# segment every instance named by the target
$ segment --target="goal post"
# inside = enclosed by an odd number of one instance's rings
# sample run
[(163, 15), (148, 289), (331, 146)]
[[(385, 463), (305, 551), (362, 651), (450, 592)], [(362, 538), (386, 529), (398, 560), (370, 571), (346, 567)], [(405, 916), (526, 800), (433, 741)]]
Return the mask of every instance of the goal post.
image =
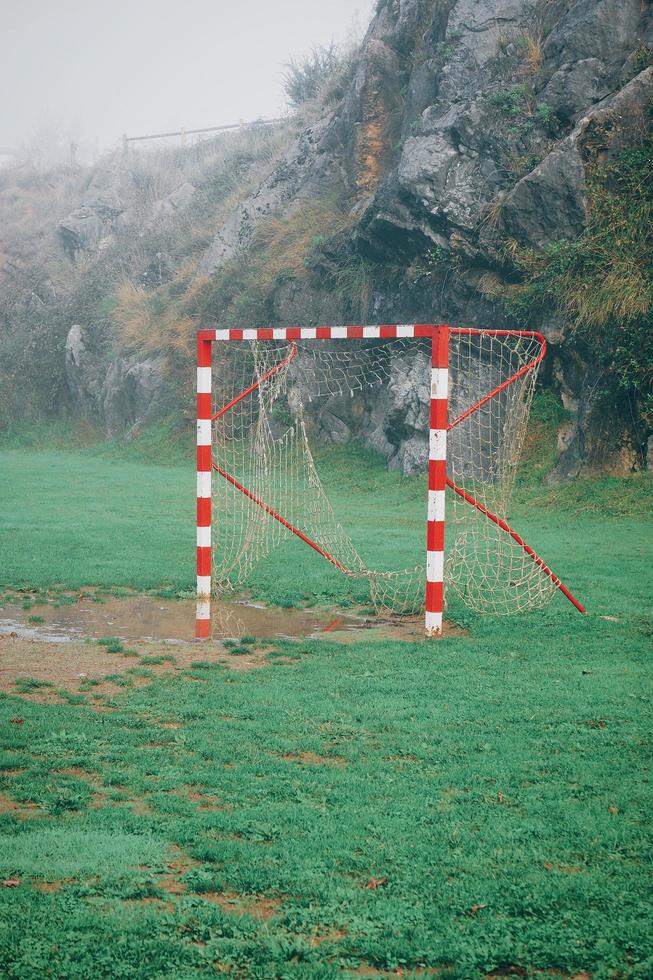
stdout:
[[(483, 330), (442, 325), (407, 324), (397, 325), (262, 328), (200, 330), (197, 337), (197, 638), (211, 634), (211, 594), (216, 590), (243, 584), (252, 568), (288, 535), (294, 535), (346, 575), (368, 579), (374, 607), (405, 612), (423, 609), (426, 637), (442, 635), (445, 581), (470, 607), (489, 612), (515, 612), (544, 605), (559, 588), (580, 611), (585, 611), (548, 567), (505, 520), (538, 368), (546, 352), (545, 337), (532, 331)], [(309, 431), (315, 427), (315, 414), (303, 410), (313, 399), (338, 426), (343, 401), (355, 407), (351, 417), (375, 418), (374, 400), (391, 393), (394, 415), (406, 413), (415, 432), (428, 426), (425, 556), (419, 565), (401, 570), (372, 570), (338, 521), (319, 478), (309, 444)], [(451, 545), (445, 554), (445, 500), (447, 487), (453, 491)], [(218, 366), (213, 384), (212, 364), (216, 347)]]

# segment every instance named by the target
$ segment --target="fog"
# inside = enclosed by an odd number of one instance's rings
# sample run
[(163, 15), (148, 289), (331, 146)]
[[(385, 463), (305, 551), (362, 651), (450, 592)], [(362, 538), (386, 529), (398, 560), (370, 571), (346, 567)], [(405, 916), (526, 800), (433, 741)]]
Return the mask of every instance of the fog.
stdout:
[(167, 130), (188, 129), (277, 116), (286, 109), (282, 85), (283, 65), (308, 53), (313, 45), (347, 41), (365, 30), (372, 8), (371, 0), (112, 0), (0, 0), (1, 21), (0, 44), (0, 147), (17, 147), (38, 139), (39, 134), (58, 134), (98, 152), (118, 143), (122, 134), (139, 135)]

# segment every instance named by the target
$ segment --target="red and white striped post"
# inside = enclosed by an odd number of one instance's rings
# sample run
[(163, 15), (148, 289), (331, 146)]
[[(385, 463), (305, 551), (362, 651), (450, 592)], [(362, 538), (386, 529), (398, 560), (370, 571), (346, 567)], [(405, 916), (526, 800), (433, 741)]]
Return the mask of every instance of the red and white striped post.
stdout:
[(211, 630), (211, 608), (210, 604), (212, 555), (211, 538), (212, 506), (212, 449), (211, 445), (212, 385), (212, 345), (215, 335), (215, 331), (200, 331), (197, 340), (197, 541), (197, 582), (196, 639), (209, 638)]
[(432, 354), (428, 487), (427, 557), (426, 570), (425, 631), (428, 638), (442, 635), (444, 596), (445, 501), (446, 475), (446, 453), (448, 418), (448, 362), (449, 328), (445, 326), (434, 326), (432, 338)]

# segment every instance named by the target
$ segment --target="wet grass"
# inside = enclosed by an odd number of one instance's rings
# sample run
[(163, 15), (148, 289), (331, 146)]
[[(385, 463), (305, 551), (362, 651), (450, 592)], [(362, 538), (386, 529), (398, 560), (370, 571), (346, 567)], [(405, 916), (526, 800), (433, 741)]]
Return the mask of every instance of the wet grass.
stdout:
[[(7, 977), (184, 977), (224, 970), (240, 977), (339, 977), (367, 965), (373, 974), (448, 965), (445, 975), (468, 977), (518, 970), (647, 978), (651, 968), (646, 891), (649, 868), (646, 673), (651, 630), (634, 617), (582, 619), (560, 611), (506, 624), (485, 621), (469, 636), (428, 644), (307, 642), (276, 644), (293, 661), (242, 674), (199, 661), (184, 679), (156, 679), (145, 689), (126, 688), (104, 703), (110, 710), (97, 715), (88, 705), (43, 705), (5, 695), (0, 702), (4, 749), (0, 762), (0, 795), (30, 809), (0, 816), (0, 873), (21, 884), (6, 888), (0, 910), (0, 954)], [(216, 902), (231, 895), (255, 908), (273, 901), (275, 914), (263, 924), (254, 914), (236, 914)], [(15, 921), (30, 921), (29, 929), (16, 931)]]
[[(194, 590), (195, 530), (195, 479), (192, 467), (160, 466), (115, 458), (115, 446), (103, 457), (98, 447), (78, 452), (0, 449), (0, 590), (26, 589), (59, 602), (76, 601), (62, 592), (92, 587), (119, 595), (130, 589), (147, 590), (164, 599)], [(542, 485), (541, 459), (547, 454), (538, 453), (521, 473), (515, 509), (515, 526), (563, 579), (572, 576), (582, 590), (588, 583), (587, 549), (602, 548), (617, 519), (621, 533), (637, 547), (642, 523), (650, 513), (651, 474), (640, 474), (626, 480), (578, 481), (570, 486), (549, 488)], [(318, 462), (340, 518), (372, 568), (412, 566), (423, 554), (424, 478), (406, 479), (383, 468), (378, 458), (345, 448), (324, 453)], [(370, 602), (365, 582), (349, 580), (293, 538), (255, 571), (251, 584), (255, 597), (283, 606), (337, 602), (344, 606)], [(583, 515), (582, 562), (563, 541), (575, 532), (579, 515)], [(26, 597), (25, 608), (32, 606), (35, 596)]]
[[(576, 511), (564, 499), (560, 507), (523, 512), (534, 542), (589, 606), (583, 619), (560, 597), (543, 613), (506, 619), (479, 618), (454, 604), (449, 613), (470, 631), (435, 643), (297, 641), (276, 643), (264, 670), (238, 671), (201, 659), (173, 678), (154, 676), (142, 666), (115, 674), (98, 714), (93, 686), (61, 703), (35, 703), (41, 692), (27, 677), (24, 696), (0, 697), (0, 893), (0, 963), (8, 978), (186, 978), (223, 972), (241, 978), (331, 978), (362, 975), (481, 977), (492, 975), (649, 978), (653, 973), (653, 945), (650, 938), (650, 754), (648, 746), (653, 574), (650, 558), (652, 534), (636, 504), (624, 518), (589, 506)], [(0, 454), (2, 576), (6, 587), (95, 584), (184, 588), (192, 555), (193, 474), (62, 453), (33, 458), (14, 450)], [(281, 601), (357, 601), (356, 594), (312, 555), (289, 545), (256, 578), (257, 594)], [(399, 548), (402, 535), (386, 533), (395, 506), (421, 507), (421, 491), (389, 474), (356, 471), (345, 479), (345, 461), (335, 469), (351, 524), (365, 537), (371, 528), (365, 476), (388, 507), (374, 549)], [(90, 484), (103, 492), (104, 508), (77, 509)], [(156, 516), (157, 536), (135, 533), (145, 516)], [(279, 585), (286, 561), (302, 580), (291, 587)], [(91, 524), (102, 510), (104, 518), (89, 555)], [(255, 637), (242, 636), (235, 649), (249, 651)]]

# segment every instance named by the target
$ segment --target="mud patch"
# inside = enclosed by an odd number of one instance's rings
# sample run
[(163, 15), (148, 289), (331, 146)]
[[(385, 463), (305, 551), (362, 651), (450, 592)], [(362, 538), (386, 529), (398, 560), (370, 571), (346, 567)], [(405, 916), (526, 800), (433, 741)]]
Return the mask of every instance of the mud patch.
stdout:
[(348, 973), (353, 976), (370, 977), (378, 978), (378, 980), (398, 980), (405, 977), (415, 978), (422, 977), (445, 977), (451, 974), (452, 970), (452, 966), (432, 967), (399, 968), (393, 971), (386, 971), (369, 964), (362, 964), (357, 967), (348, 969)]
[(6, 794), (0, 792), (0, 814), (7, 814), (12, 816), (19, 820), (28, 820), (41, 818), (46, 816), (45, 812), (33, 802), (18, 802), (14, 800)]
[(182, 876), (194, 868), (198, 867), (201, 862), (194, 859), (178, 848), (173, 848), (173, 858), (167, 863), (168, 871), (162, 875), (158, 876), (156, 882), (157, 886), (167, 894), (173, 896), (180, 896), (186, 894), (187, 889), (185, 884), (181, 879)]
[(72, 883), (72, 878), (67, 880), (56, 880), (50, 881), (32, 880), (31, 884), (34, 889), (43, 893), (48, 894), (56, 893), (62, 890), (65, 885)]
[[(114, 637), (127, 644), (139, 641), (189, 642), (194, 640), (196, 606), (194, 600), (164, 599), (142, 595), (120, 598), (108, 597), (99, 602), (86, 595), (76, 601), (62, 605), (38, 604), (39, 616), (44, 622), (37, 625), (29, 624), (31, 610), (26, 610), (18, 603), (5, 604), (0, 610), (0, 634), (63, 644), (89, 638)], [(212, 601), (213, 639), (237, 638), (248, 635), (264, 638), (281, 638), (304, 637), (322, 633), (334, 621), (335, 611), (326, 609), (285, 609), (270, 607), (244, 599), (228, 603)], [(357, 620), (353, 617), (338, 613), (339, 628), (356, 625)]]
[(282, 903), (282, 899), (259, 896), (245, 896), (234, 893), (210, 892), (198, 893), (199, 897), (219, 906), (225, 913), (239, 916), (248, 915), (260, 921), (268, 921), (276, 915)]
[(185, 786), (180, 789), (172, 790), (173, 794), (196, 804), (199, 811), (206, 812), (215, 812), (233, 808), (231, 804), (227, 804), (218, 797), (213, 794), (204, 792), (202, 788)]
[(548, 871), (554, 871), (565, 874), (581, 874), (586, 870), (580, 866), (567, 866), (545, 862), (543, 866)]
[[(182, 675), (184, 680), (200, 683), (208, 678), (201, 677), (190, 665), (200, 657), (210, 665), (228, 667), (235, 672), (266, 667), (269, 648), (258, 647), (245, 656), (234, 657), (220, 645), (208, 642), (202, 645), (188, 644), (176, 648), (176, 661), (173, 665), (167, 660), (148, 666), (148, 676), (133, 675), (128, 672), (137, 659), (126, 658), (123, 652), (109, 653), (107, 648), (95, 643), (64, 643), (60, 644), (0, 635), (0, 691), (17, 695), (32, 702), (58, 704), (68, 701), (67, 695), (85, 695), (81, 705), (99, 712), (116, 710), (105, 702), (108, 697), (112, 702), (135, 688), (146, 686), (159, 676)], [(25, 689), (25, 684), (15, 684), (26, 679), (33, 679), (48, 685)], [(158, 651), (164, 655), (168, 648), (149, 645), (146, 652)], [(184, 727), (174, 722), (162, 722), (160, 728)]]
[[(114, 636), (123, 645), (145, 642), (149, 644), (165, 641), (166, 647), (162, 654), (170, 658), (172, 645), (176, 657), (183, 645), (194, 640), (196, 606), (193, 600), (163, 599), (144, 595), (104, 598), (98, 603), (88, 592), (67, 604), (39, 603), (39, 618), (44, 621), (36, 625), (30, 622), (30, 612), (15, 601), (0, 607), (0, 636), (40, 641), (60, 645)], [(242, 599), (229, 602), (212, 601), (212, 641), (252, 636), (262, 639), (276, 639), (306, 637), (352, 642), (364, 638), (420, 641), (424, 639), (423, 616), (379, 618), (375, 616), (357, 615), (327, 608), (284, 609)], [(443, 633), (444, 637), (465, 635), (464, 630), (445, 622)], [(144, 651), (150, 661), (153, 650)], [(247, 655), (241, 646), (240, 653), (244, 659)]]

